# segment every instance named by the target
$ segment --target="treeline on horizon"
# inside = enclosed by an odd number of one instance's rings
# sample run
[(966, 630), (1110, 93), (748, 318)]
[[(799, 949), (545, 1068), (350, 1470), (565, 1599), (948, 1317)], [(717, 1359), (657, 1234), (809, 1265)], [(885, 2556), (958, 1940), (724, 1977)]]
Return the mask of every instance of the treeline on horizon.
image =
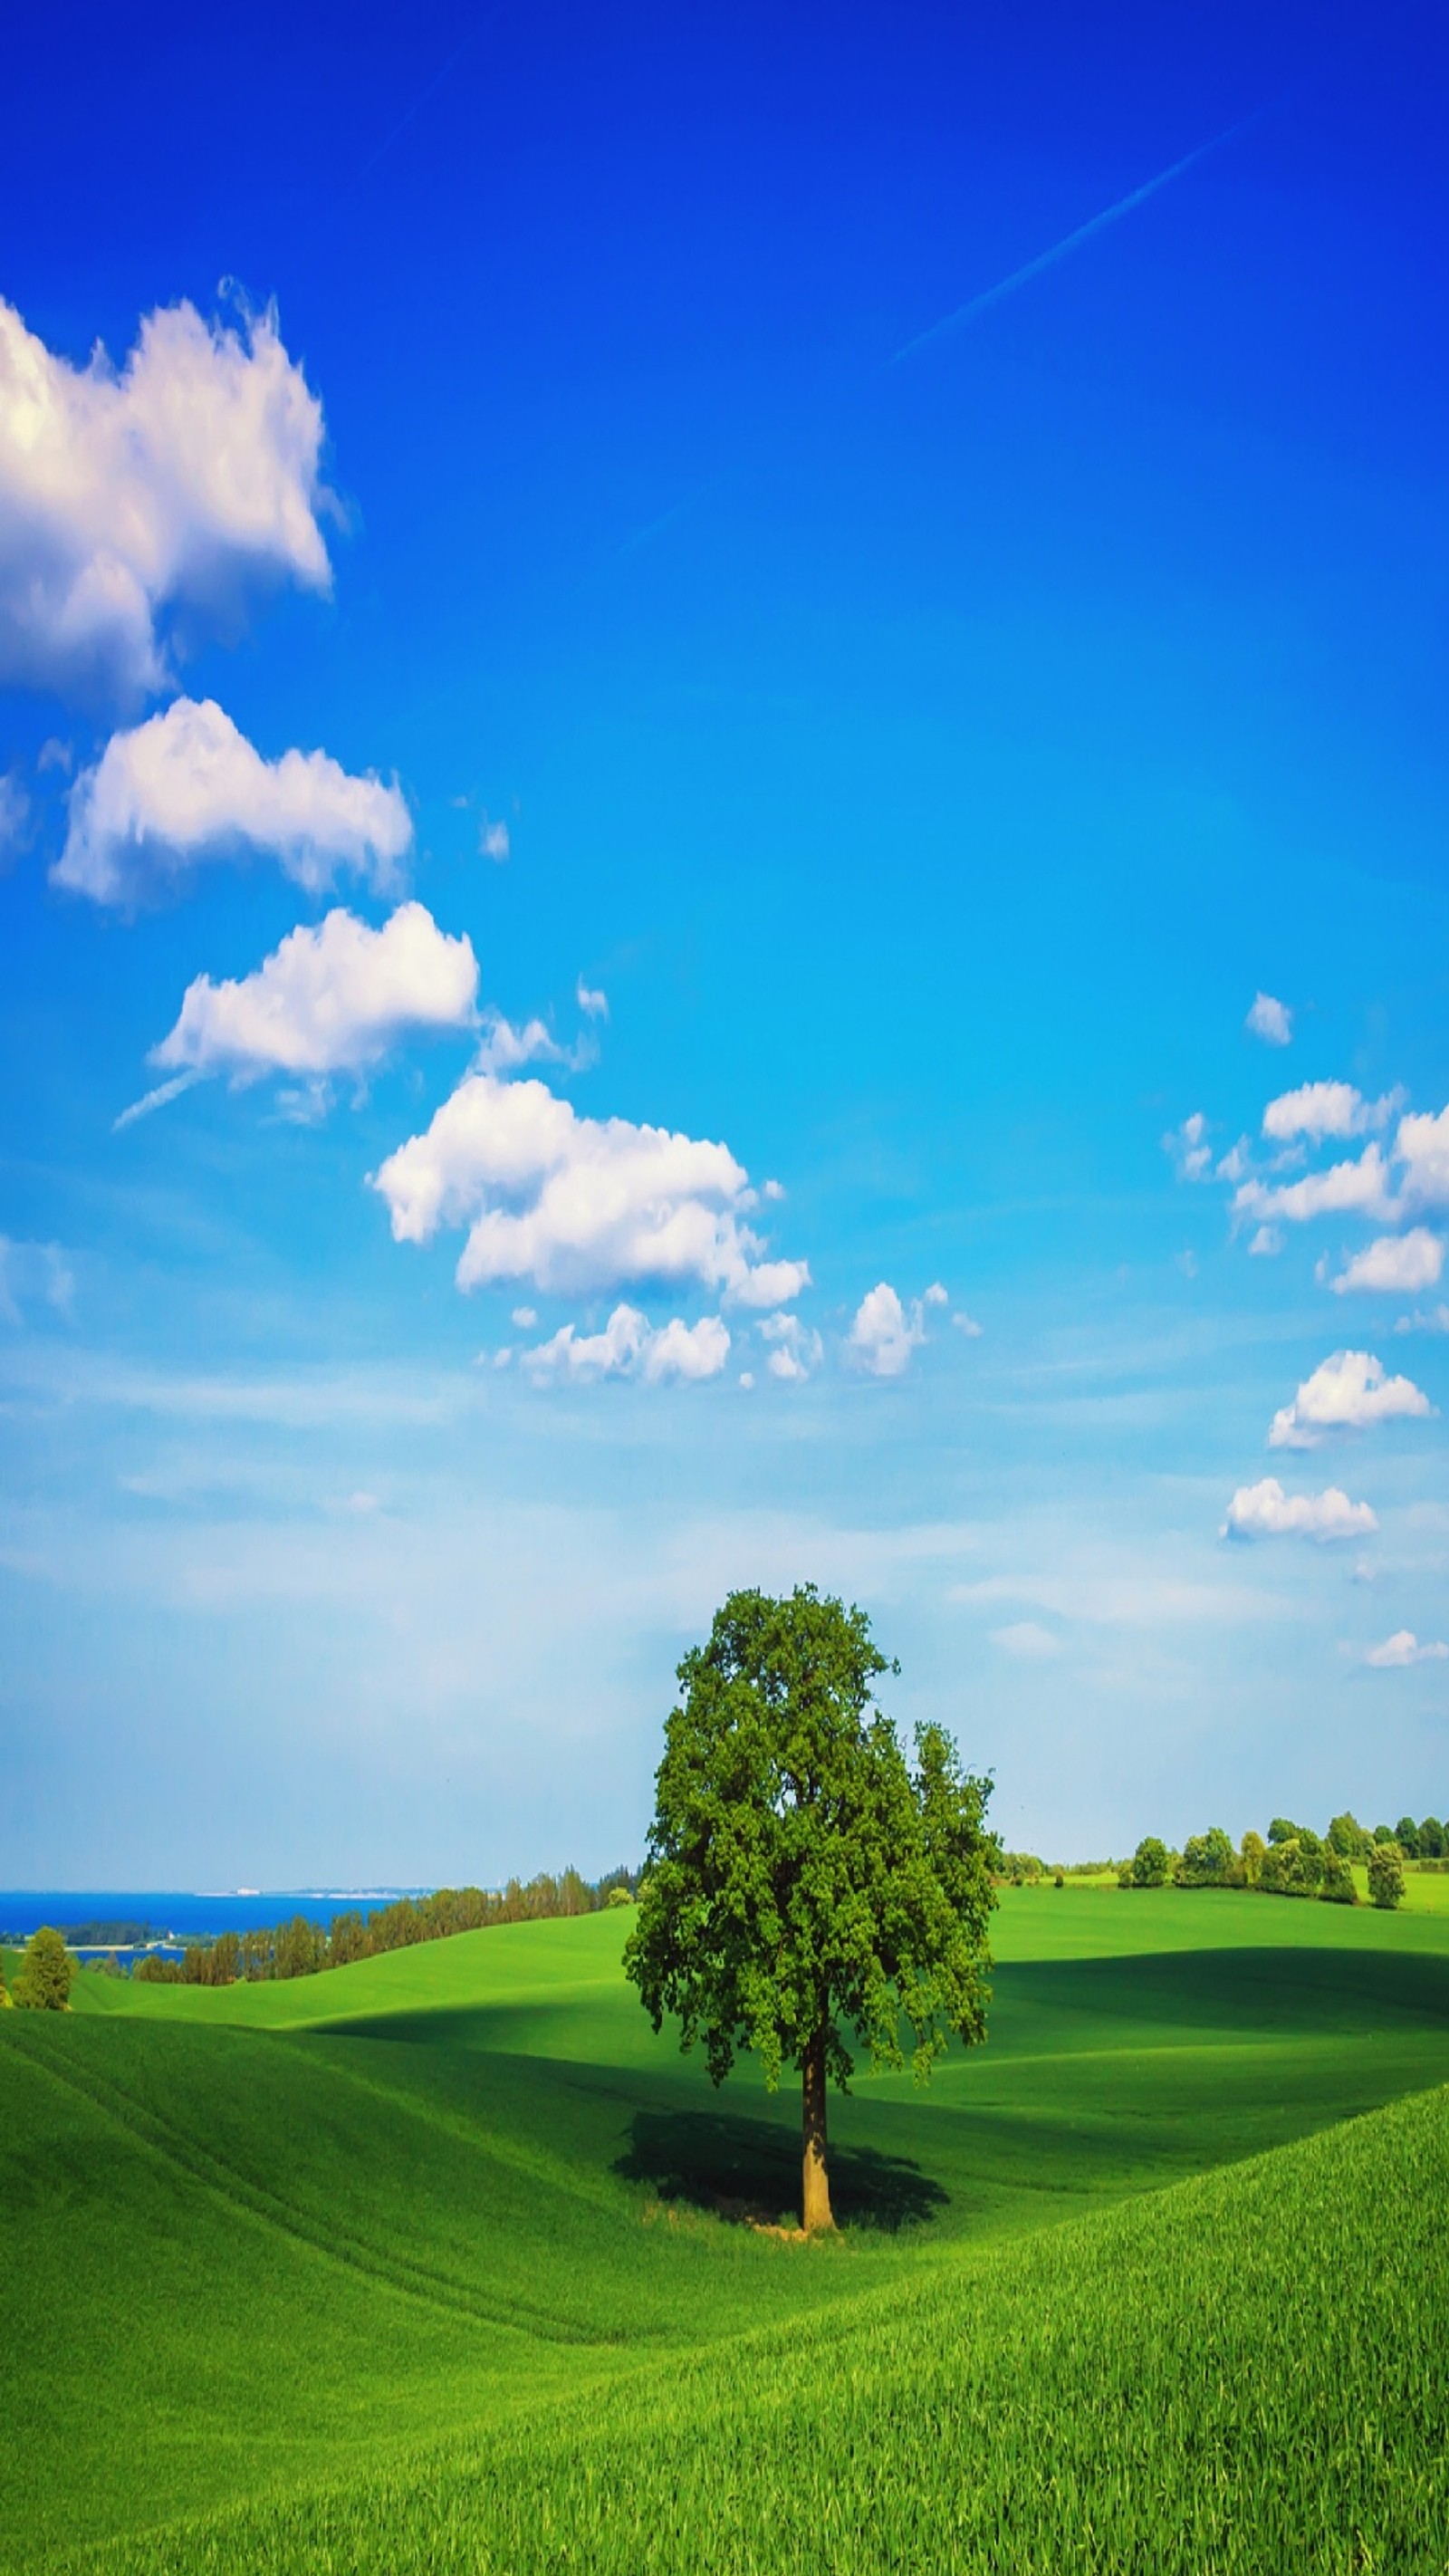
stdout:
[(558, 1875), (542, 1871), (525, 1883), (511, 1877), (501, 1890), (442, 1888), (420, 1899), (402, 1898), (365, 1916), (354, 1909), (336, 1914), (325, 1927), (300, 1914), (274, 1927), (187, 1941), (180, 1958), (152, 1952), (138, 1961), (131, 1972), (139, 1981), (207, 1986), (289, 1979), (311, 1975), (409, 1947), (497, 1925), (580, 1916), (633, 1900), (640, 1874), (622, 1866), (591, 1882), (570, 1866)]
[(1359, 1902), (1353, 1864), (1367, 1865), (1370, 1900), (1379, 1906), (1394, 1906), (1403, 1898), (1405, 1862), (1427, 1869), (1449, 1869), (1449, 1829), (1431, 1814), (1418, 1822), (1406, 1815), (1394, 1826), (1365, 1827), (1348, 1810), (1332, 1819), (1325, 1835), (1283, 1816), (1272, 1819), (1266, 1838), (1249, 1828), (1236, 1848), (1221, 1826), (1187, 1837), (1179, 1851), (1157, 1836), (1145, 1836), (1130, 1859), (1050, 1872), (1035, 1854), (1004, 1852), (1001, 1875), (1012, 1884), (1027, 1884), (1052, 1874), (1059, 1886), (1069, 1876), (1116, 1872), (1121, 1888), (1230, 1888), (1354, 1905)]

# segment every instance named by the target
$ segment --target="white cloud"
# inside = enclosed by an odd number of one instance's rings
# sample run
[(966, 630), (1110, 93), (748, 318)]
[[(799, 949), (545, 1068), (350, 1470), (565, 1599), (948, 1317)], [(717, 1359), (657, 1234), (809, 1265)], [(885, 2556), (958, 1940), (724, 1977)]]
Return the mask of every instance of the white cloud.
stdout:
[(38, 1298), (62, 1316), (70, 1314), (75, 1281), (67, 1259), (58, 1243), (17, 1240), (0, 1234), (0, 1320), (18, 1328), (25, 1320), (26, 1309)]
[(1401, 1317), (1395, 1323), (1394, 1332), (1399, 1335), (1421, 1331), (1440, 1333), (1449, 1333), (1449, 1304), (1442, 1301), (1428, 1313), (1419, 1312)]
[(1255, 1257), (1276, 1257), (1282, 1252), (1283, 1238), (1280, 1228), (1266, 1223), (1258, 1226), (1249, 1244), (1249, 1255)]
[(1270, 1101), (1263, 1114), (1262, 1133), (1273, 1141), (1285, 1143), (1301, 1137), (1315, 1144), (1328, 1138), (1346, 1139), (1386, 1128), (1402, 1101), (1402, 1092), (1392, 1092), (1371, 1103), (1351, 1085), (1341, 1081), (1318, 1081), (1303, 1085)]
[(1403, 1196), (1413, 1206), (1436, 1207), (1449, 1206), (1449, 1105), (1436, 1115), (1427, 1113), (1406, 1115), (1399, 1121), (1394, 1152), (1404, 1165)]
[(581, 975), (577, 978), (576, 995), (578, 1007), (587, 1017), (608, 1019), (609, 1007), (606, 995), (602, 989), (589, 988)]
[(414, 900), (402, 906), (376, 931), (339, 907), (316, 926), (293, 929), (252, 976), (215, 983), (203, 974), (187, 990), (176, 1025), (148, 1059), (160, 1070), (192, 1078), (226, 1071), (239, 1083), (273, 1072), (321, 1076), (375, 1064), (404, 1030), (470, 1029), (475, 1023), (478, 965), (469, 939), (441, 933), (424, 906)]
[(1163, 1136), (1163, 1149), (1172, 1157), (1180, 1178), (1192, 1181), (1202, 1181), (1208, 1177), (1212, 1160), (1212, 1150), (1207, 1141), (1207, 1123), (1204, 1113), (1198, 1111), (1187, 1116), (1178, 1127)]
[(854, 1318), (847, 1346), (860, 1365), (877, 1378), (898, 1377), (907, 1368), (912, 1350), (926, 1340), (924, 1313), (926, 1305), (942, 1302), (931, 1291), (905, 1308), (895, 1288), (883, 1281), (865, 1295)]
[(1415, 1227), (1402, 1236), (1379, 1237), (1350, 1260), (1342, 1274), (1331, 1282), (1336, 1294), (1365, 1290), (1410, 1294), (1438, 1283), (1443, 1268), (1444, 1248), (1442, 1240), (1423, 1227)]
[(207, 322), (186, 302), (148, 315), (119, 374), (98, 346), (83, 369), (52, 353), (0, 299), (0, 680), (129, 700), (167, 685), (170, 652), (162, 624), (168, 609), (211, 622), (233, 618), (240, 600), (255, 584), (291, 580), (324, 592), (332, 577), (318, 518), (329, 502), (320, 479), (323, 410), (281, 342), (275, 311), (243, 315), (238, 329)]
[(642, 1378), (646, 1383), (705, 1380), (722, 1372), (732, 1339), (720, 1316), (705, 1316), (689, 1327), (679, 1317), (652, 1331), (642, 1313), (624, 1302), (615, 1307), (602, 1333), (581, 1337), (573, 1324), (564, 1325), (550, 1340), (524, 1355), (524, 1364), (538, 1382), (589, 1382), (606, 1376)]
[(742, 1218), (750, 1199), (748, 1175), (725, 1146), (616, 1118), (602, 1121), (581, 1116), (537, 1078), (507, 1084), (486, 1069), (467, 1076), (422, 1132), (399, 1147), (372, 1178), (388, 1205), (395, 1240), (424, 1243), (444, 1225), (469, 1228), (455, 1276), (464, 1290), (498, 1281), (528, 1279), (544, 1291), (583, 1292), (636, 1281), (695, 1281), (744, 1305), (764, 1308), (790, 1303), (810, 1281), (806, 1262), (763, 1259), (765, 1247)]
[(511, 853), (510, 835), (506, 823), (499, 821), (490, 821), (485, 813), (480, 828), (479, 849), (481, 855), (498, 864), (506, 863)]
[(1318, 1445), (1325, 1431), (1342, 1428), (1364, 1428), (1389, 1420), (1427, 1417), (1433, 1409), (1424, 1393), (1405, 1376), (1387, 1377), (1382, 1363), (1369, 1353), (1344, 1350), (1334, 1353), (1301, 1384), (1292, 1403), (1276, 1412), (1268, 1435), (1270, 1447), (1306, 1448)]
[(1449, 1660), (1449, 1645), (1442, 1641), (1419, 1643), (1413, 1631), (1405, 1629), (1395, 1633), (1381, 1643), (1367, 1649), (1363, 1658), (1366, 1665), (1377, 1670), (1402, 1669), (1428, 1662)]
[(52, 879), (101, 903), (126, 906), (152, 890), (179, 884), (196, 866), (260, 853), (276, 858), (289, 876), (313, 892), (328, 887), (341, 869), (350, 869), (381, 891), (392, 885), (413, 837), (411, 819), (400, 789), (372, 775), (352, 776), (324, 752), (290, 749), (274, 762), (265, 761), (215, 701), (180, 699), (138, 727), (113, 735), (99, 761), (81, 773), (70, 791), (68, 838)]
[(823, 1357), (823, 1345), (818, 1331), (805, 1326), (797, 1316), (779, 1313), (763, 1318), (757, 1330), (772, 1347), (767, 1363), (770, 1374), (786, 1383), (802, 1383), (820, 1364)]
[(1359, 1214), (1375, 1219), (1391, 1219), (1397, 1212), (1390, 1184), (1389, 1168), (1377, 1143), (1370, 1143), (1358, 1159), (1342, 1162), (1290, 1184), (1271, 1186), (1254, 1179), (1243, 1182), (1234, 1193), (1233, 1208), (1238, 1216), (1268, 1222), (1279, 1218), (1298, 1224), (1326, 1214)]
[(1368, 1535), (1378, 1529), (1377, 1516), (1366, 1502), (1353, 1503), (1341, 1489), (1331, 1486), (1316, 1496), (1287, 1494), (1278, 1479), (1269, 1476), (1253, 1486), (1238, 1489), (1230, 1501), (1220, 1535), (1246, 1539), (1280, 1536), (1300, 1536), (1324, 1543)]
[(536, 1060), (564, 1061), (566, 1053), (540, 1018), (536, 1017), (521, 1025), (510, 1023), (502, 1013), (491, 1007), (483, 1013), (483, 1032), (477, 1055), (478, 1066), (489, 1073), (506, 1074)]
[(529, 1332), (537, 1327), (538, 1317), (536, 1310), (529, 1305), (520, 1305), (512, 1310), (511, 1320), (516, 1329)]
[(1244, 1024), (1248, 1031), (1267, 1043), (1278, 1046), (1289, 1045), (1292, 1035), (1292, 1012), (1289, 1006), (1259, 990), (1248, 1012)]
[(1048, 1660), (1056, 1658), (1062, 1651), (1061, 1639), (1037, 1621), (1022, 1620), (988, 1631), (990, 1640), (998, 1649), (1019, 1660)]
[(952, 1326), (969, 1338), (979, 1338), (984, 1334), (985, 1326), (965, 1311), (958, 1311), (951, 1316)]

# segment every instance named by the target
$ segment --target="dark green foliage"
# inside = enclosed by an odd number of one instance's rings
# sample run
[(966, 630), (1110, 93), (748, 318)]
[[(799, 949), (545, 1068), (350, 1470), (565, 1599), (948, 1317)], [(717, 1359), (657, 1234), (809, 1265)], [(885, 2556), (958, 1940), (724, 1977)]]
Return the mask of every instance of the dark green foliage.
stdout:
[(1375, 1825), (1372, 1838), (1375, 1843), (1386, 1843), (1394, 1840), (1394, 1833), (1392, 1828), (1385, 1824)]
[(1420, 1859), (1439, 1859), (1445, 1855), (1445, 1829), (1441, 1821), (1431, 1815), (1421, 1819), (1418, 1831)]
[(1394, 1838), (1404, 1856), (1409, 1859), (1417, 1859), (1420, 1855), (1419, 1829), (1412, 1817), (1403, 1816), (1394, 1829)]
[(1268, 1830), (1268, 1841), (1270, 1846), (1276, 1846), (1289, 1841), (1301, 1839), (1303, 1829), (1285, 1817), (1279, 1816), (1271, 1820)]
[(1147, 1836), (1140, 1841), (1133, 1858), (1131, 1884), (1137, 1888), (1150, 1888), (1165, 1885), (1169, 1876), (1170, 1858), (1166, 1845), (1158, 1836)]
[(1002, 1881), (1013, 1885), (1034, 1884), (1046, 1874), (1045, 1864), (1037, 1855), (1025, 1852), (1002, 1851), (997, 1874)]
[(1187, 1837), (1174, 1872), (1175, 1883), (1186, 1888), (1226, 1887), (1235, 1883), (1237, 1875), (1237, 1860), (1230, 1838), (1222, 1827), (1211, 1827), (1202, 1835)]
[(13, 1998), (16, 2006), (33, 2010), (68, 2011), (70, 1995), (76, 1969), (60, 1931), (51, 1925), (39, 1928), (27, 1943)]
[(742, 2049), (754, 2052), (772, 2089), (786, 2064), (801, 2068), (822, 2033), (827, 2071), (843, 2087), (852, 2073), (851, 2036), (866, 2045), (874, 2068), (900, 2066), (902, 2020), (915, 2039), (914, 2070), (923, 2077), (952, 2034), (969, 2043), (985, 2036), (991, 1871), (999, 1853), (983, 1822), (990, 1782), (961, 1771), (951, 1740), (935, 1725), (916, 1730), (916, 1770), (910, 1771), (891, 1723), (873, 1704), (873, 1683), (891, 1668), (872, 1640), (865, 1614), (804, 1586), (783, 1600), (752, 1591), (733, 1593), (716, 1616), (708, 1645), (687, 1654), (679, 1668), (682, 1697), (667, 1722), (645, 1881), (624, 1961), (657, 2030), (666, 2013), (680, 2020), (682, 2048), (701, 2044), (712, 2080), (722, 2082)]
[(1405, 1882), (1402, 1854), (1396, 1842), (1376, 1843), (1369, 1860), (1368, 1871), (1370, 1900), (1377, 1907), (1387, 1910), (1397, 1907), (1404, 1896)]
[(1327, 1841), (1330, 1848), (1341, 1858), (1350, 1862), (1366, 1860), (1372, 1845), (1372, 1837), (1357, 1821), (1349, 1811), (1333, 1818), (1328, 1829)]

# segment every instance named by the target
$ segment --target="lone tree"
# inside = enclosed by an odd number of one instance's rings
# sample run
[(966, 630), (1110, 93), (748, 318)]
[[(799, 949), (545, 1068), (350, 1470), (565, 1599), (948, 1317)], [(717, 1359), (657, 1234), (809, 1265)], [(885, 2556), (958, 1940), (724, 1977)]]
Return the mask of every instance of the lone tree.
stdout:
[(15, 1985), (14, 2004), (34, 2009), (68, 2010), (71, 1986), (76, 1966), (66, 1947), (62, 1933), (53, 1927), (43, 1926), (33, 1934), (27, 1944)]
[(803, 2104), (803, 2223), (808, 2233), (832, 2227), (827, 2162), (827, 2079), (847, 2090), (853, 2064), (846, 2033), (866, 2044), (875, 2067), (902, 2066), (901, 2022), (911, 2028), (916, 2079), (924, 2081), (952, 2031), (967, 2045), (984, 2039), (995, 1840), (983, 1823), (991, 1780), (962, 1771), (951, 1738), (935, 1724), (916, 1728), (914, 1771), (871, 1693), (878, 1676), (899, 1670), (875, 1646), (866, 1615), (805, 1585), (779, 1600), (753, 1590), (732, 1593), (715, 1617), (708, 1644), (687, 1654), (677, 1670), (682, 1696), (669, 1718), (637, 1919), (624, 1960), (658, 2031), (666, 2012), (679, 2017), (683, 2050), (701, 2041), (712, 2081), (722, 2083), (739, 2051), (754, 2051), (773, 2092), (787, 2063), (801, 2071)]

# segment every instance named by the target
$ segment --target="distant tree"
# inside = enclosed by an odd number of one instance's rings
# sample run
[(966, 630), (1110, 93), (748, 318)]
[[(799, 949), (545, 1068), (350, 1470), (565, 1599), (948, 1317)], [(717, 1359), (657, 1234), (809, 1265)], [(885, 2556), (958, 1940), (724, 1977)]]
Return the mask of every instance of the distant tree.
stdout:
[(1236, 1857), (1228, 1834), (1221, 1827), (1213, 1827), (1201, 1835), (1187, 1837), (1174, 1872), (1174, 1881), (1178, 1886), (1199, 1888), (1228, 1886), (1232, 1883)]
[(1349, 1811), (1333, 1818), (1328, 1829), (1327, 1841), (1331, 1849), (1342, 1858), (1351, 1862), (1366, 1859), (1373, 1839)]
[(611, 1910), (631, 1907), (634, 1900), (627, 1885), (617, 1883), (609, 1888), (605, 1903), (605, 1910)]
[(678, 1668), (682, 1697), (667, 1721), (645, 1885), (623, 1956), (657, 2031), (666, 2012), (680, 2018), (682, 2048), (701, 2042), (712, 2081), (722, 2083), (740, 2050), (754, 2050), (772, 2090), (787, 2062), (801, 2072), (803, 2124), (802, 2216), (808, 2233), (832, 2226), (827, 2162), (827, 2079), (846, 2087), (853, 2068), (847, 2033), (868, 2045), (873, 2065), (901, 2066), (900, 2022), (910, 2025), (918, 2080), (953, 2033), (968, 2045), (985, 2037), (991, 1873), (1000, 1853), (983, 1820), (991, 1781), (961, 1771), (951, 1739), (934, 1724), (916, 1729), (914, 1772), (872, 1694), (878, 1676), (894, 1670), (874, 1643), (866, 1614), (805, 1586), (783, 1599), (736, 1591), (716, 1614), (708, 1644), (687, 1654)]
[(1368, 1864), (1369, 1892), (1372, 1904), (1387, 1911), (1401, 1903), (1405, 1890), (1405, 1880), (1402, 1855), (1396, 1841), (1376, 1843)]
[(1259, 1882), (1262, 1891), (1292, 1897), (1309, 1898), (1318, 1895), (1323, 1883), (1325, 1865), (1323, 1845), (1318, 1837), (1305, 1832), (1271, 1846), (1264, 1859)]
[(1445, 1828), (1439, 1820), (1431, 1815), (1420, 1820), (1418, 1835), (1421, 1859), (1439, 1859), (1445, 1855)]
[(1291, 1840), (1299, 1839), (1302, 1829), (1286, 1817), (1278, 1816), (1271, 1821), (1268, 1830), (1268, 1841), (1270, 1846), (1276, 1846)]
[(1373, 1828), (1372, 1839), (1374, 1843), (1386, 1843), (1395, 1840), (1393, 1828), (1385, 1824), (1380, 1824)]
[(1421, 1856), (1419, 1830), (1412, 1817), (1403, 1816), (1394, 1829), (1394, 1838), (1405, 1858), (1416, 1859)]
[(1248, 1829), (1243, 1835), (1239, 1851), (1239, 1863), (1243, 1884), (1251, 1889), (1259, 1884), (1262, 1869), (1268, 1848), (1263, 1839), (1254, 1829)]
[(14, 1992), (15, 2005), (31, 2009), (68, 2010), (71, 1988), (75, 1973), (75, 1962), (67, 1950), (62, 1933), (53, 1926), (40, 1927), (26, 1945)]
[(1147, 1836), (1139, 1842), (1132, 1863), (1132, 1884), (1139, 1889), (1165, 1885), (1169, 1872), (1170, 1856), (1164, 1843), (1158, 1836)]
[(1351, 1905), (1358, 1901), (1350, 1861), (1330, 1841), (1322, 1852), (1323, 1874), (1319, 1895), (1323, 1901)]

